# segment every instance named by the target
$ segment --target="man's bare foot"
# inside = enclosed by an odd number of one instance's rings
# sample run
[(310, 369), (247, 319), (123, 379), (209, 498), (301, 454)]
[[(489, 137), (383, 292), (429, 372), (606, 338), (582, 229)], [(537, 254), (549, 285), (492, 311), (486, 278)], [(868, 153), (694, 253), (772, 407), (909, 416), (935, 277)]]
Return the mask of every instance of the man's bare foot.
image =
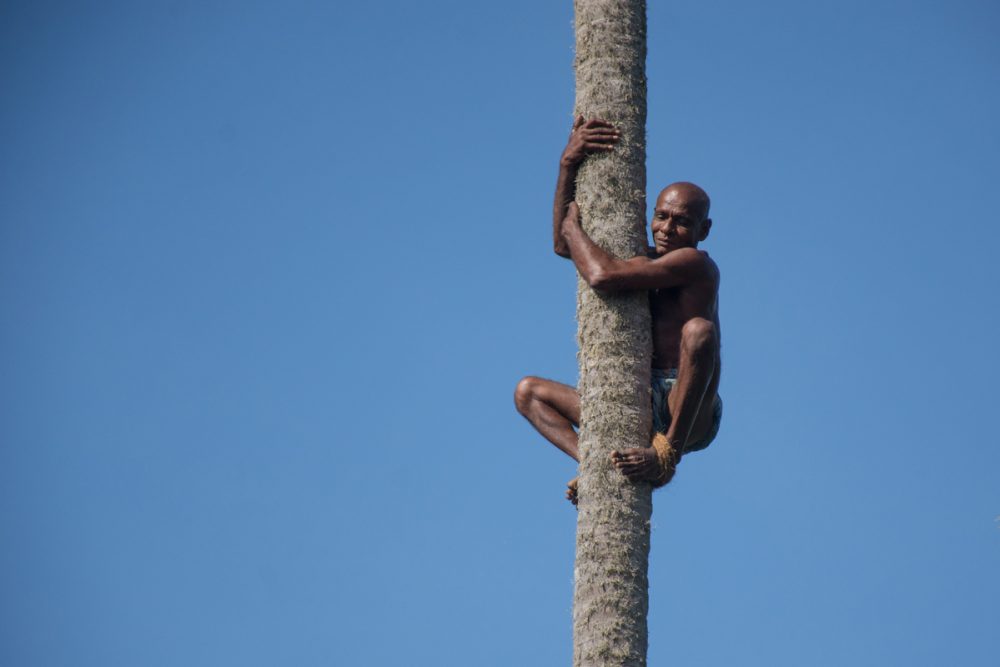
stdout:
[(654, 481), (660, 477), (662, 469), (656, 450), (652, 447), (645, 448), (630, 448), (623, 452), (615, 451), (611, 452), (611, 458), (614, 465), (626, 478), (633, 482), (643, 480)]
[(567, 485), (566, 497), (575, 507), (578, 502), (578, 478), (573, 478)]
[(673, 478), (679, 458), (677, 451), (669, 442), (663, 434), (658, 433), (654, 435), (651, 447), (644, 448), (631, 448), (623, 452), (613, 451), (611, 455), (612, 461), (616, 468), (632, 482), (643, 480), (651, 482), (655, 488), (665, 485)]

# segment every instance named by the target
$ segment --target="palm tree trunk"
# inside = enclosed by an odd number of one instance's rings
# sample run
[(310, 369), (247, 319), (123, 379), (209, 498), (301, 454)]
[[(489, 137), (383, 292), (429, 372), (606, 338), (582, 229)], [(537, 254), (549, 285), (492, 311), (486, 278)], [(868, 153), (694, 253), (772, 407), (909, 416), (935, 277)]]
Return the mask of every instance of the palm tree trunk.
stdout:
[[(649, 446), (651, 334), (647, 296), (644, 292), (609, 295), (598, 294), (580, 279), (577, 307), (581, 406), (579, 505), (576, 549), (574, 618), (574, 666), (646, 665), (651, 486), (629, 483), (610, 464), (612, 449)], [(622, 139), (612, 153), (587, 159), (579, 172), (576, 197), (581, 209), (584, 228), (595, 242), (620, 259), (644, 253), (647, 245), (645, 228), (646, 0), (575, 0), (576, 28), (576, 114), (607, 119), (622, 130)]]

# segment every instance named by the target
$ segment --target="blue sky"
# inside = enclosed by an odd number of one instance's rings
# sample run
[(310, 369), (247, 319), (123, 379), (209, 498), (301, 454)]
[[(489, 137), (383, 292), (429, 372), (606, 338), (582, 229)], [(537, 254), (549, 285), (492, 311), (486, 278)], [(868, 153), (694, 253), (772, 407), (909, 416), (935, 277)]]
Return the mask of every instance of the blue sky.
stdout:
[[(551, 192), (573, 105), (571, 3), (513, 1), (504, 3), (153, 2), (6, 2), (0, 13), (0, 467), (0, 663), (13, 666), (538, 665), (570, 662), (574, 511), (561, 497), (574, 466), (513, 412), (512, 387), (526, 373), (575, 381), (575, 272), (549, 250)], [(1000, 604), (1000, 456), (995, 435), (998, 219), (994, 201), (1000, 169), (1000, 13), (990, 1), (956, 2), (652, 2), (649, 11), (648, 188), (691, 179), (711, 192), (715, 227), (705, 246), (722, 268), (726, 419), (712, 448), (686, 459), (674, 483), (656, 495), (651, 563), (650, 665), (995, 665)]]

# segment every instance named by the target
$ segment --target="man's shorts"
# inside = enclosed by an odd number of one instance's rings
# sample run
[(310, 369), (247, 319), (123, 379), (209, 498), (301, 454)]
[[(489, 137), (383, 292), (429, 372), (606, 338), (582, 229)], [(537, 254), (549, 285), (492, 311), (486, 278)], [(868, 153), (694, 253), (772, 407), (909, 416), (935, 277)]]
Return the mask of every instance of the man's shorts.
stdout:
[[(651, 377), (652, 411), (654, 430), (658, 433), (666, 433), (671, 423), (671, 418), (669, 410), (668, 397), (677, 379), (677, 369), (657, 369), (653, 368)], [(688, 443), (684, 450), (684, 453), (702, 450), (708, 447), (718, 434), (723, 411), (721, 398), (717, 396), (714, 405), (712, 422), (708, 432), (702, 440)]]

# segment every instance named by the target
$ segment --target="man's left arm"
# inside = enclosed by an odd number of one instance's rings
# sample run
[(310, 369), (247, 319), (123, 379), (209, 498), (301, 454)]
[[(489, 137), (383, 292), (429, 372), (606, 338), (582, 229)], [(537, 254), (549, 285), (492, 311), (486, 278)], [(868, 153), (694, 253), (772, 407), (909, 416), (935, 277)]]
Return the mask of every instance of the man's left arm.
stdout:
[(592, 241), (582, 228), (577, 203), (571, 202), (562, 226), (562, 234), (570, 250), (570, 255), (580, 274), (593, 289), (605, 292), (646, 289), (662, 289), (696, 282), (705, 278), (709, 271), (703, 255), (696, 248), (682, 248), (658, 257), (639, 256), (624, 260), (612, 256)]

